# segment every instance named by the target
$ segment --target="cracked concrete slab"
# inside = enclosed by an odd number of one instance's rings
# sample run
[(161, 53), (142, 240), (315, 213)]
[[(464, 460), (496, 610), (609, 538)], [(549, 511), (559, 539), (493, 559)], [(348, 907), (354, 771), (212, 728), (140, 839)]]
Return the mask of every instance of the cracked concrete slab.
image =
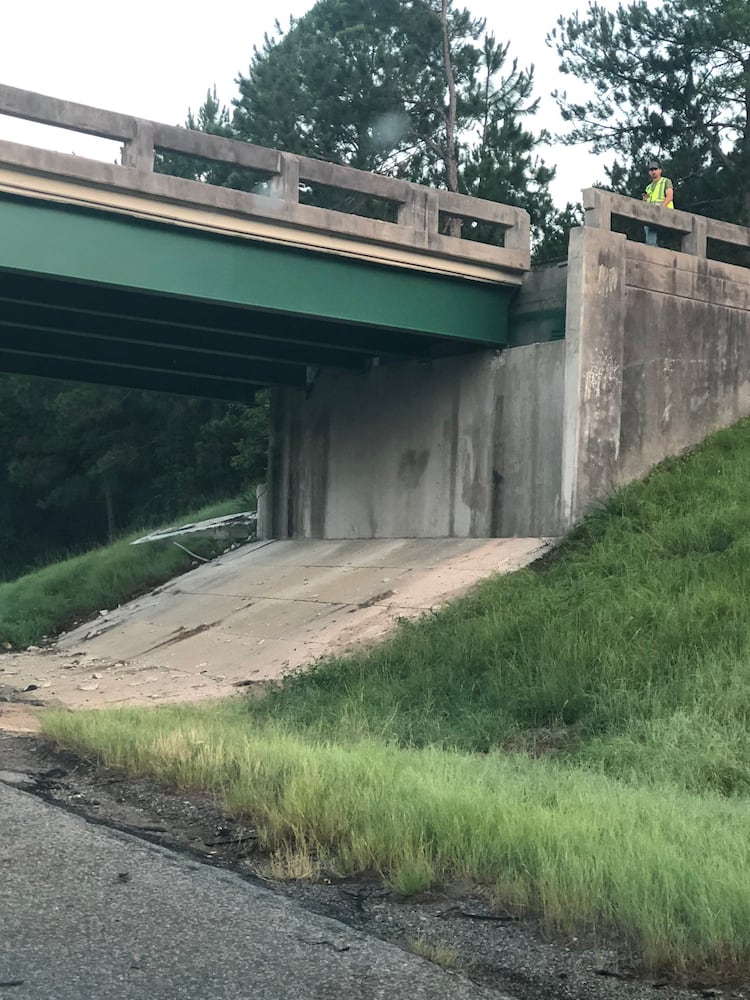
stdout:
[[(549, 548), (550, 540), (535, 538), (502, 539), (298, 540), (253, 543), (230, 552), (63, 635), (49, 649), (0, 655), (0, 683), (19, 691), (32, 686), (25, 698), (75, 707), (176, 702), (225, 696), (246, 690), (248, 684), (273, 681), (328, 654), (341, 653), (383, 637), (400, 618), (414, 617), (436, 608), (490, 574), (515, 570), (538, 558)], [(12, 710), (0, 701), (0, 729), (11, 721), (18, 728), (20, 716), (17, 699)], [(28, 727), (35, 728), (31, 712)]]

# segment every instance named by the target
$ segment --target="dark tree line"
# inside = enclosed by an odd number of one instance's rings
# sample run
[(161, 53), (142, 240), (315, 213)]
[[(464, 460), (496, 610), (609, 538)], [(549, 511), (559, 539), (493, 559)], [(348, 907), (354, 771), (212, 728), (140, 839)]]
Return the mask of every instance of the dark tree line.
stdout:
[(107, 541), (128, 530), (188, 512), (204, 503), (239, 494), (263, 477), (265, 468), (265, 404), (254, 407), (133, 390), (108, 388), (12, 375), (0, 375), (0, 439), (3, 443), (0, 471), (0, 579), (9, 579), (32, 566)]

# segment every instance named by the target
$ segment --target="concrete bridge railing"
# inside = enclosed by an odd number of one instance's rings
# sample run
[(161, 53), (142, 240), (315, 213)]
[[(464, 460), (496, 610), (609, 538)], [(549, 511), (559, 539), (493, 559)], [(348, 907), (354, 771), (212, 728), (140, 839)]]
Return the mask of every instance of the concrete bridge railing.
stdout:
[(747, 228), (679, 210), (669, 210), (597, 188), (590, 188), (583, 191), (583, 204), (585, 216), (584, 226), (612, 231), (612, 216), (639, 221), (647, 225), (680, 234), (680, 252), (706, 259), (709, 239), (734, 247), (750, 247), (750, 232)]
[[(0, 189), (32, 193), (33, 185), (19, 181), (18, 174), (52, 177), (147, 198), (256, 221), (255, 225), (235, 226), (242, 235), (453, 274), (471, 279), (518, 285), (530, 266), (529, 216), (524, 210), (221, 137), (124, 115), (6, 86), (0, 84), (0, 114), (120, 142), (122, 146), (121, 164), (109, 164), (0, 140)], [(219, 187), (154, 172), (154, 157), (159, 151), (197, 157), (262, 174), (265, 181), (251, 193)], [(299, 203), (301, 185), (320, 185), (393, 203), (396, 209), (396, 222), (388, 222)], [(445, 216), (491, 224), (502, 232), (502, 247), (449, 235), (440, 231)], [(191, 225), (189, 214), (173, 220)], [(208, 225), (204, 216), (194, 217), (198, 225)], [(154, 206), (140, 208), (153, 216)], [(225, 232), (226, 220), (215, 225)]]

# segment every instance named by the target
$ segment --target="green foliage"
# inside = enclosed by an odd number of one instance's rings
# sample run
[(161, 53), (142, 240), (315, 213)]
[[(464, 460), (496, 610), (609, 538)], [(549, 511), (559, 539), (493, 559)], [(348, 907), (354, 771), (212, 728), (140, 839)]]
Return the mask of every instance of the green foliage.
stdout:
[[(537, 237), (554, 211), (548, 189), (554, 170), (537, 159), (535, 149), (546, 136), (535, 136), (522, 125), (536, 110), (538, 102), (532, 97), (534, 69), (520, 70), (515, 59), (508, 65), (508, 47), (484, 32), (484, 21), (449, 3), (445, 27), (456, 94), (455, 110), (451, 113), (440, 3), (417, 0), (388, 0), (374, 5), (364, 0), (319, 0), (308, 14), (264, 42), (254, 55), (247, 76), (240, 76), (233, 125), (238, 137), (263, 145), (524, 207), (530, 212)], [(330, 191), (309, 189), (302, 192), (303, 202), (358, 211), (361, 205), (333, 205)], [(463, 236), (487, 238), (484, 231), (466, 227)], [(451, 178), (451, 162), (457, 161), (457, 177)], [(365, 214), (378, 214), (371, 205)]]
[(571, 228), (583, 226), (584, 214), (581, 205), (574, 205), (568, 202), (565, 209), (547, 214), (543, 225), (538, 226), (539, 238), (532, 245), (532, 265), (539, 265), (567, 260), (569, 239)]
[[(471, 98), (464, 116), (459, 147), (459, 190), (472, 196), (524, 208), (530, 214), (532, 239), (536, 245), (545, 239), (555, 226), (564, 224), (565, 216), (556, 213), (549, 190), (556, 171), (538, 158), (536, 151), (539, 144), (549, 138), (546, 131), (534, 136), (522, 124), (536, 113), (539, 101), (533, 97), (533, 68), (520, 71), (515, 59), (506, 67), (510, 44), (499, 44), (493, 35), (484, 35), (474, 77), (469, 87)], [(464, 229), (463, 238), (472, 238), (471, 232)]]
[(197, 505), (237, 493), (264, 477), (268, 399), (264, 397), (254, 406), (5, 375), (0, 375), (0, 432), (4, 441), (3, 461), (0, 465), (0, 510), (5, 512), (0, 529), (3, 557), (0, 578), (9, 578), (34, 565), (110, 540), (128, 528), (174, 516), (189, 503)]
[(616, 162), (609, 175), (615, 189), (639, 198), (645, 184), (647, 159), (661, 154), (666, 174), (676, 183), (676, 207), (735, 222), (750, 222), (750, 137), (746, 112), (750, 104), (750, 73), (746, 56), (750, 45), (750, 8), (741, 0), (664, 0), (656, 5), (637, 0), (612, 12), (591, 1), (585, 15), (561, 16), (549, 39), (561, 58), (561, 71), (588, 83), (590, 96), (581, 101), (570, 100), (565, 93), (557, 95), (564, 119), (575, 126), (565, 141), (589, 143), (595, 152), (614, 150), (625, 163)]
[[(88, 619), (104, 607), (111, 608), (190, 569), (194, 562), (189, 555), (167, 540), (134, 546), (129, 543), (137, 536), (130, 535), (107, 547), (99, 548), (45, 567), (0, 585), (0, 650), (7, 644), (15, 648), (24, 647), (67, 629), (76, 621)], [(236, 501), (224, 501), (181, 518), (181, 523), (235, 513), (238, 509)], [(212, 540), (197, 538), (190, 545), (198, 556), (209, 558), (218, 554), (218, 543)]]
[(298, 21), (292, 21), (285, 35), (278, 24), (275, 38), (266, 37), (262, 49), (255, 51), (247, 76), (239, 77), (240, 98), (235, 102), (234, 124), (238, 134), (249, 141), (366, 170), (388, 171), (400, 153), (408, 153), (414, 138), (409, 116), (414, 101), (419, 99), (430, 76), (425, 65), (426, 58), (439, 44), (439, 25), (421, 4), (407, 4), (394, 0), (373, 4), (363, 0), (322, 0)]
[[(229, 183), (233, 168), (228, 164), (157, 149), (155, 152), (154, 167), (155, 172), (221, 186), (234, 186)], [(227, 138), (235, 138), (228, 109), (221, 105), (215, 87), (207, 92), (206, 99), (196, 116), (189, 110), (185, 124), (187, 128)]]

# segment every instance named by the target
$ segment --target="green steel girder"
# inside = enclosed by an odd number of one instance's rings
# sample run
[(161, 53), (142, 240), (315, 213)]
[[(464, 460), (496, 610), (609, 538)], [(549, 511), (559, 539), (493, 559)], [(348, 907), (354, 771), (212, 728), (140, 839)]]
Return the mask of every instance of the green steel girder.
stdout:
[(130, 344), (135, 352), (142, 347), (167, 348), (180, 353), (195, 355), (197, 364), (210, 366), (212, 357), (234, 358), (238, 364), (256, 360), (302, 365), (312, 365), (360, 371), (365, 367), (364, 356), (358, 353), (316, 345), (291, 343), (283, 339), (264, 338), (184, 327), (154, 323), (145, 320), (135, 321), (127, 317), (108, 317), (105, 321), (99, 316), (79, 311), (61, 310), (53, 306), (4, 301), (0, 305), (0, 324), (36, 331), (48, 331), (57, 335), (94, 339), (103, 344), (109, 342)]
[(374, 359), (424, 358), (480, 346), (504, 347), (508, 337), (509, 288), (234, 238), (87, 209), (0, 194), (0, 370), (194, 393), (232, 399), (249, 397), (260, 384), (306, 385), (309, 368), (323, 367), (361, 372)]
[(178, 373), (243, 382), (304, 386), (306, 382), (306, 365), (298, 363), (271, 362), (254, 359), (241, 359), (208, 353), (198, 354), (188, 351), (102, 339), (96, 337), (34, 328), (28, 325), (18, 326), (6, 323), (0, 317), (0, 343), (5, 350), (27, 355), (44, 357), (56, 360), (88, 361), (131, 368), (141, 367), (156, 371)]
[(0, 271), (0, 308), (31, 303), (43, 304), (59, 312), (61, 326), (76, 325), (76, 316), (91, 317), (99, 322), (102, 329), (112, 321), (129, 322), (156, 331), (163, 329), (195, 331), (196, 336), (209, 338), (218, 333), (342, 351), (365, 356), (377, 356), (392, 359), (429, 358), (435, 341), (419, 334), (338, 323), (279, 313), (269, 313), (217, 303), (208, 303), (108, 287), (39, 277), (18, 272)]

